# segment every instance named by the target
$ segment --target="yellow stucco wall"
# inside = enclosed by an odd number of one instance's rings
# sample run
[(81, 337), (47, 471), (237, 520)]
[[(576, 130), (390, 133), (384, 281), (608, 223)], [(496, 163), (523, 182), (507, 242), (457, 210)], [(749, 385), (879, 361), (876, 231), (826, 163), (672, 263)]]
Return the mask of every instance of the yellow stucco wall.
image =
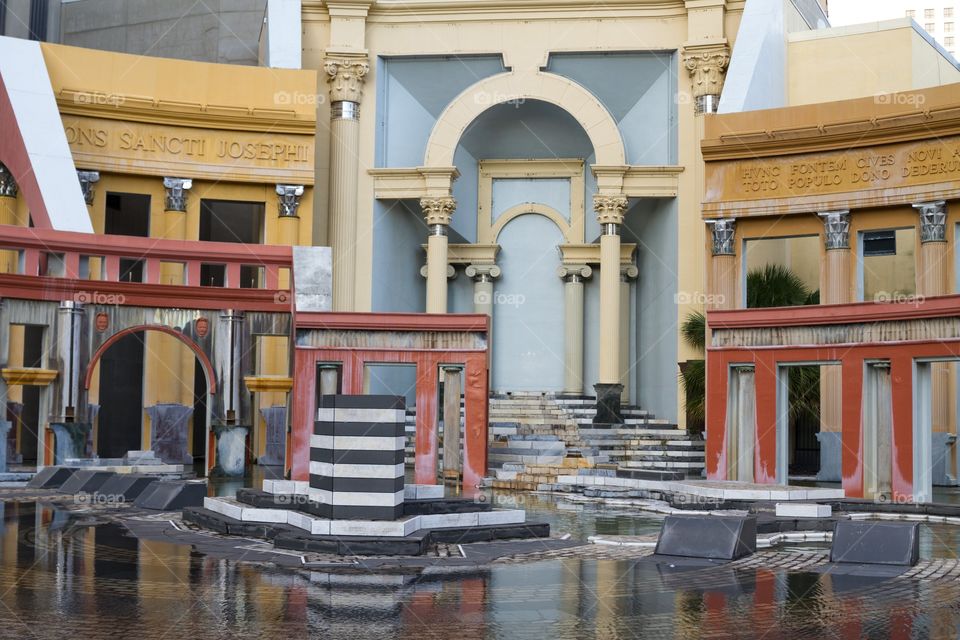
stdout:
[(909, 19), (903, 19), (795, 33), (789, 36), (788, 55), (788, 92), (790, 105), (801, 105), (872, 96), (876, 96), (879, 103), (892, 99), (888, 93), (924, 88), (960, 81), (960, 73), (939, 50), (917, 32)]

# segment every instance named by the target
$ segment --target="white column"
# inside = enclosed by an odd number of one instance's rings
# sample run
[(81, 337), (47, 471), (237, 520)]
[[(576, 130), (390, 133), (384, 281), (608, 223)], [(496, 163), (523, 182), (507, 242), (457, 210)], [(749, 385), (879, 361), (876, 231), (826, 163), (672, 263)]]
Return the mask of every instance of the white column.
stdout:
[(562, 265), (558, 270), (558, 276), (564, 281), (564, 361), (565, 365), (564, 392), (570, 394), (580, 394), (584, 392), (583, 385), (584, 301), (584, 281), (592, 276), (592, 268), (587, 265)]
[(456, 201), (452, 196), (445, 197), (424, 197), (420, 202), (424, 217), (429, 230), (425, 273), (427, 281), (426, 292), (426, 313), (443, 314), (448, 312), (447, 292), (447, 282), (450, 277), (451, 267), (448, 262), (448, 228), (456, 207)]

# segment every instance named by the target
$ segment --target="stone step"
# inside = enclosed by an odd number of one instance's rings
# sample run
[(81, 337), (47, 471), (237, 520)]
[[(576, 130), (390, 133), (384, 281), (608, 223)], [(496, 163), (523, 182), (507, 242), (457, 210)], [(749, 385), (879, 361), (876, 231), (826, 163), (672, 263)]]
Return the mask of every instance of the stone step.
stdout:
[(621, 464), (620, 469), (688, 469), (701, 471), (704, 467), (704, 462), (671, 461), (666, 461), (650, 460), (652, 461), (636, 462), (629, 461)]

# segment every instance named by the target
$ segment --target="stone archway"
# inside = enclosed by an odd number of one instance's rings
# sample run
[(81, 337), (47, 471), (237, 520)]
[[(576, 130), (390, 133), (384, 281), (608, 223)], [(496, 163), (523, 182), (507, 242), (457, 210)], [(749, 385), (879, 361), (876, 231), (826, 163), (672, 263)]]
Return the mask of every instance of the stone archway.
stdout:
[(525, 70), (492, 76), (469, 87), (447, 106), (434, 126), (427, 144), (424, 167), (450, 167), (454, 165), (454, 155), (460, 139), (467, 127), (485, 111), (496, 105), (531, 100), (538, 100), (552, 104), (564, 110), (580, 123), (593, 145), (596, 166), (622, 166), (626, 164), (626, 153), (622, 137), (613, 116), (596, 97), (579, 84), (557, 75), (537, 70)]
[[(217, 376), (209, 356), (190, 336), (170, 326), (154, 324), (137, 324), (116, 331), (102, 342), (90, 359), (84, 377), (84, 389), (89, 390), (93, 381), (93, 374), (99, 364), (108, 365), (110, 350), (125, 348), (133, 336), (142, 336), (149, 332), (169, 335), (188, 348), (199, 364), (197, 376), (203, 375), (203, 381), (198, 377), (202, 411), (195, 416), (196, 403), (192, 406), (178, 402), (158, 402), (148, 407), (144, 406), (138, 393), (136, 403), (128, 407), (123, 393), (118, 396), (114, 390), (107, 405), (103, 406), (94, 448), (98, 454), (116, 458), (129, 450), (150, 449), (166, 463), (190, 465), (199, 454), (209, 459), (208, 441), (210, 420), (211, 400), (217, 392)], [(128, 423), (145, 411), (149, 417), (149, 428), (134, 437), (130, 432)], [(199, 436), (203, 434), (201, 449), (197, 449), (197, 438), (189, 438), (191, 417), (202, 419)], [(144, 364), (141, 345), (139, 363), (132, 361), (127, 364), (143, 369)], [(113, 381), (119, 388), (123, 386), (122, 376), (131, 374), (129, 369)], [(112, 420), (102, 421), (110, 408)], [(105, 392), (102, 376), (100, 394)], [(189, 447), (192, 439), (194, 443), (192, 454)], [(136, 390), (142, 381), (138, 378)], [(198, 428), (198, 423), (194, 421), (194, 428)], [(106, 370), (101, 368), (101, 377)], [(111, 369), (115, 376), (118, 371)], [(106, 399), (101, 395), (101, 403)]]

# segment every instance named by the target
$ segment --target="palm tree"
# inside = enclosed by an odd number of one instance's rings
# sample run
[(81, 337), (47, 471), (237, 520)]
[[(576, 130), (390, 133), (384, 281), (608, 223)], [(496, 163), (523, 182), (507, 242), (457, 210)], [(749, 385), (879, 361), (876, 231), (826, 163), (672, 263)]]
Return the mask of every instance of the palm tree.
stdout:
[[(767, 265), (747, 273), (747, 308), (760, 308), (819, 304), (819, 290), (810, 291), (799, 277), (789, 269), (780, 265)], [(820, 411), (820, 367), (791, 367), (789, 376), (790, 420), (819, 419)], [(685, 408), (689, 426), (702, 426), (705, 420), (705, 363), (703, 359), (693, 359), (680, 364), (680, 378), (685, 397)], [(706, 319), (702, 312), (692, 312), (681, 325), (681, 332), (684, 342), (701, 353), (705, 353)]]

